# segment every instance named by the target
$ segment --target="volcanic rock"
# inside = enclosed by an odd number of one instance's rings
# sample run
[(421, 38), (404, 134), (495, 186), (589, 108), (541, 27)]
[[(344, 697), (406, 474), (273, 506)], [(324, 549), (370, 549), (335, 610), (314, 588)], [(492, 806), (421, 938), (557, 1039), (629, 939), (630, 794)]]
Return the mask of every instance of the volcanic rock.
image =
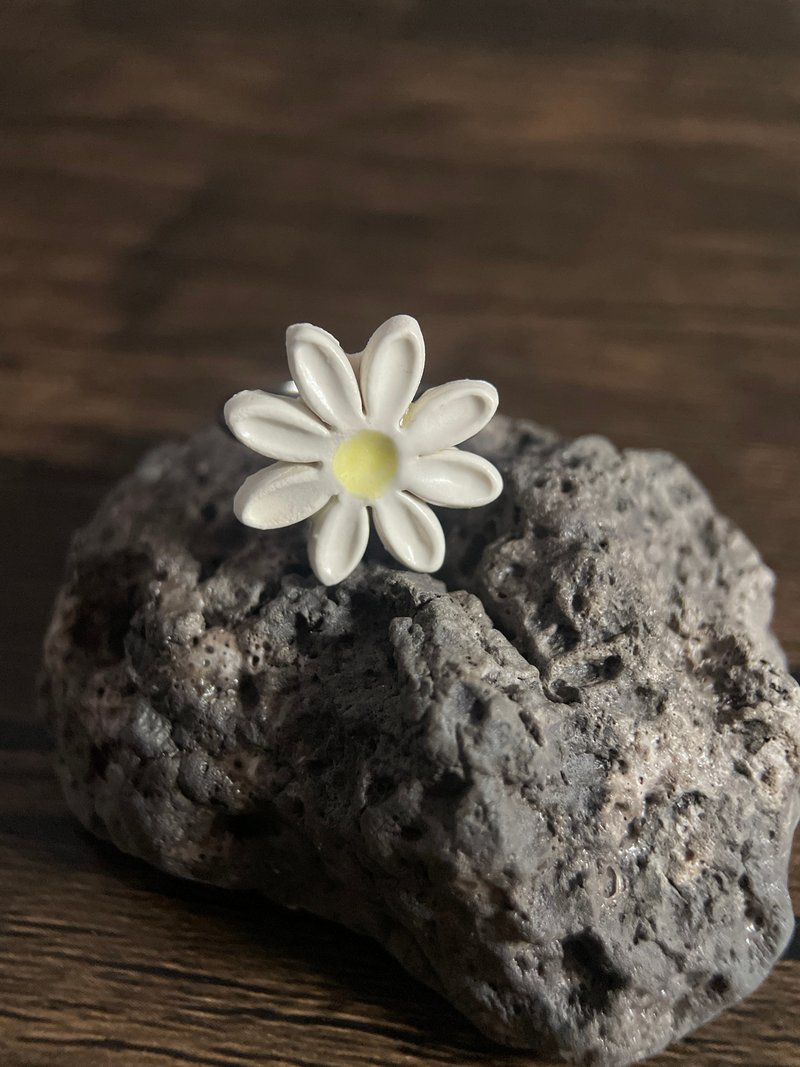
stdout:
[(680, 462), (663, 452), (619, 451), (601, 437), (563, 441), (529, 423), (498, 419), (472, 445), (501, 467), (507, 488), (493, 507), (448, 515), (448, 563), (437, 578), (400, 571), (375, 546), (347, 582), (325, 589), (310, 576), (302, 528), (260, 533), (239, 525), (230, 510), (234, 490), (262, 462), (215, 427), (154, 451), (108, 497), (90, 523), (75, 536), (46, 642), (42, 695), (55, 742), (58, 772), (70, 807), (89, 830), (168, 872), (222, 886), (256, 888), (276, 901), (332, 918), (377, 939), (413, 974), (445, 995), (488, 1036), (512, 1046), (557, 1051), (577, 1064), (623, 1065), (658, 1050), (746, 995), (767, 975), (793, 929), (785, 875), (800, 798), (800, 697), (769, 627), (773, 578), (743, 534), (716, 512), (704, 490)]

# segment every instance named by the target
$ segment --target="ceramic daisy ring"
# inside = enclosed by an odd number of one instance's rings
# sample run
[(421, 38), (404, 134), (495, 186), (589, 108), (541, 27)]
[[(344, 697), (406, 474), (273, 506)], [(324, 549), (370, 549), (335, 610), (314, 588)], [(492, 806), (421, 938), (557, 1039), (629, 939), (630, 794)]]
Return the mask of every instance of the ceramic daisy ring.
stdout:
[[(486, 381), (461, 380), (430, 388), (415, 400), (425, 364), (425, 344), (417, 320), (401, 314), (388, 320), (376, 330), (361, 353), (348, 356), (334, 337), (319, 327), (304, 323), (288, 327), (286, 343), (289, 366), (297, 397), (245, 389), (226, 403), (223, 417), (234, 436), (253, 451), (278, 461), (248, 478), (236, 493), (233, 510), (242, 523), (261, 530), (285, 527), (310, 518), (309, 560), (316, 577), (326, 585), (345, 579), (362, 559), (368, 542), (370, 509), (380, 540), (395, 559), (412, 571), (437, 571), (444, 561), (445, 539), (440, 523), (430, 506), (470, 508), (488, 504), (502, 492), (502, 479), (496, 468), (484, 458), (455, 447), (486, 427), (498, 405), (497, 389)], [(280, 391), (290, 393), (290, 383)]]

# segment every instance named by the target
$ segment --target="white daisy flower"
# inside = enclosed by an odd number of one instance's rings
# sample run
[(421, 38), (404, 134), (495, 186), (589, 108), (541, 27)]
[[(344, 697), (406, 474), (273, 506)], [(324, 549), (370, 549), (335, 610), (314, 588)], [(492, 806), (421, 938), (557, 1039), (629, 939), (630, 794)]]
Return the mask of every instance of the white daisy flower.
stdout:
[(469, 508), (488, 504), (502, 492), (502, 479), (496, 468), (483, 458), (454, 447), (485, 427), (499, 404), (496, 389), (487, 382), (462, 380), (431, 388), (414, 401), (422, 377), (425, 355), (423, 338), (417, 321), (409, 316), (394, 316), (377, 329), (362, 352), (349, 358), (332, 335), (310, 324), (293, 325), (287, 331), (288, 361), (299, 399), (248, 390), (238, 393), (225, 404), (225, 419), (232, 433), (250, 449), (278, 461), (246, 479), (234, 498), (234, 512), (242, 523), (258, 529), (276, 529), (312, 518), (308, 557), (316, 577), (326, 585), (346, 579), (362, 558), (368, 542), (370, 508), (378, 534), (386, 549), (409, 570), (436, 572), (444, 562), (445, 542), (440, 522), (428, 505)]

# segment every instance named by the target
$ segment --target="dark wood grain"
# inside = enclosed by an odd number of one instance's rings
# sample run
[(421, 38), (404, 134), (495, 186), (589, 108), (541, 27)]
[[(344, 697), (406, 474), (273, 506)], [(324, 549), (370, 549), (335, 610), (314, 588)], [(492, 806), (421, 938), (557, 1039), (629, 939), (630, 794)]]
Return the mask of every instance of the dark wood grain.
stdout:
[[(0, 8), (0, 459), (3, 705), (0, 711), (0, 1062), (11, 1067), (165, 1065), (532, 1064), (485, 1043), (449, 1006), (412, 981), (378, 948), (321, 921), (172, 881), (90, 840), (68, 816), (54, 782), (31, 698), (41, 636), (70, 532), (147, 445), (211, 419), (227, 394), (282, 377), (284, 327), (299, 318), (319, 322), (354, 350), (388, 314), (408, 310), (424, 324), (434, 378), (489, 375), (500, 387), (504, 411), (536, 418), (568, 434), (604, 432), (620, 444), (671, 449), (687, 460), (760, 548), (778, 576), (775, 626), (793, 664), (800, 664), (800, 493), (800, 22), (794, 0), (759, 2), (484, 0), (290, 0), (7, 0)], [(784, 961), (751, 999), (652, 1062), (657, 1065), (800, 1065), (800, 961)], [(800, 909), (800, 864), (791, 873), (796, 910)]]

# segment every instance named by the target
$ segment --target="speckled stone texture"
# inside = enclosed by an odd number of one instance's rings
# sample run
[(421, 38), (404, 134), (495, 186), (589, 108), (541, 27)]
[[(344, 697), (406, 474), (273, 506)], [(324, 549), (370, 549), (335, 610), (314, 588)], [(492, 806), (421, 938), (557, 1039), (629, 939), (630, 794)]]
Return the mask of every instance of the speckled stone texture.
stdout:
[(413, 974), (443, 993), (485, 1033), (512, 1046), (540, 1048), (583, 1064), (623, 1065), (659, 1049), (751, 991), (768, 973), (792, 930), (785, 875), (799, 798), (800, 698), (769, 629), (772, 577), (743, 535), (716, 513), (704, 491), (680, 463), (663, 453), (620, 452), (601, 437), (564, 442), (530, 424), (498, 420), (474, 445), (502, 468), (508, 489), (492, 508), (448, 514), (449, 563), (436, 579), (395, 570), (374, 548), (349, 581), (325, 590), (308, 573), (302, 529), (260, 534), (237, 524), (230, 501), (242, 478), (263, 462), (214, 428), (156, 450), (114, 491), (74, 542), (47, 639), (42, 694), (56, 744), (58, 772), (72, 810), (94, 833), (174, 874), (228, 886), (257, 887), (275, 900), (332, 917), (381, 941)]

